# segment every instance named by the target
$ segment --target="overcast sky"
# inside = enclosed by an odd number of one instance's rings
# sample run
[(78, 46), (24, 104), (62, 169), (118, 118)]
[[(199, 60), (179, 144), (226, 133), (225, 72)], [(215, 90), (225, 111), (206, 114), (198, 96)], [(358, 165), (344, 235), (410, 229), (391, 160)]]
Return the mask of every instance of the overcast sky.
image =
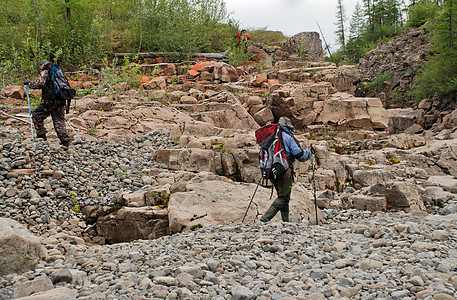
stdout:
[[(336, 44), (336, 38), (335, 34), (336, 26), (333, 24), (336, 22), (337, 0), (225, 0), (227, 11), (232, 12), (231, 17), (239, 21), (242, 28), (260, 28), (267, 27), (268, 30), (277, 30), (282, 32), (289, 37), (301, 32), (310, 31), (318, 32), (325, 48), (324, 42), (316, 22), (318, 22), (322, 30), (324, 36), (332, 51), (337, 50), (340, 46)], [(349, 28), (349, 21), (352, 15), (355, 6), (358, 0), (343, 0), (343, 5), (346, 11), (347, 22), (346, 27)]]

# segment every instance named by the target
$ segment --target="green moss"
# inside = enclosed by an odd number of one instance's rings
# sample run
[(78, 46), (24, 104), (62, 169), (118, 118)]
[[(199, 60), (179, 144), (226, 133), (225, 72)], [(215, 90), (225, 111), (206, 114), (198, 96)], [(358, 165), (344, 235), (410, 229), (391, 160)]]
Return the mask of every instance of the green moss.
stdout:
[(224, 142), (221, 142), (214, 140), (211, 142), (211, 146), (212, 148), (216, 148), (223, 147), (224, 146)]
[(199, 224), (197, 224), (192, 226), (191, 225), (190, 230), (194, 231), (195, 230), (203, 227), (203, 225)]
[(74, 212), (78, 213), (82, 210), (80, 210), (80, 206), (81, 205), (77, 204), (73, 206), (72, 209)]
[(387, 160), (392, 164), (396, 164), (400, 162), (400, 160), (396, 158), (392, 157)]
[(337, 145), (336, 144), (334, 148), (336, 153), (341, 155), (344, 154), (351, 154), (351, 149), (349, 149), (349, 148)]

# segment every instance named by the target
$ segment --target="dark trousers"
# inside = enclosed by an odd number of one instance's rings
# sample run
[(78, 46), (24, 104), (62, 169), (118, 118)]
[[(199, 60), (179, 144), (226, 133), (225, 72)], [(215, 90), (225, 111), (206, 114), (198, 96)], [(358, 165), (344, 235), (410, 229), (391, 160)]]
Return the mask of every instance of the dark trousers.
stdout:
[(289, 168), (286, 173), (282, 177), (282, 178), (276, 181), (272, 181), (276, 190), (278, 196), (273, 202), (265, 214), (261, 217), (260, 221), (266, 222), (270, 221), (277, 213), (279, 210), (281, 213), (281, 217), (284, 222), (289, 222), (289, 204), (293, 181), (293, 172)]
[(46, 130), (44, 124), (44, 120), (49, 116), (51, 116), (55, 130), (61, 142), (64, 143), (68, 142), (70, 139), (66, 131), (65, 124), (65, 100), (47, 101), (45, 100), (40, 103), (32, 113), (32, 117), (33, 123), (37, 133), (37, 138), (46, 138)]

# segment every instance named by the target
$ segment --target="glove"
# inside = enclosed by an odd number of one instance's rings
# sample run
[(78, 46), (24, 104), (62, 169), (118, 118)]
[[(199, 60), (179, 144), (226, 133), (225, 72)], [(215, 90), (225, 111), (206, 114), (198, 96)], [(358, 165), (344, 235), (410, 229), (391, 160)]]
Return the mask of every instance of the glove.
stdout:
[(28, 86), (30, 82), (31, 81), (23, 81), (23, 85), (24, 85)]
[(309, 147), (313, 155), (314, 153), (315, 155), (316, 151), (315, 145), (311, 144)]

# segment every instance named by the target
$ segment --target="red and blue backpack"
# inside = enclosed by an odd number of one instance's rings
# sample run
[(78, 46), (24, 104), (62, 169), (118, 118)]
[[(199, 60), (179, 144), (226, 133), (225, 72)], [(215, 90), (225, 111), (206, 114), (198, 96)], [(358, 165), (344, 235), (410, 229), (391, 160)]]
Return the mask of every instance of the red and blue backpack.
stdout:
[(260, 128), (255, 131), (256, 140), (260, 147), (259, 159), (261, 174), (262, 178), (266, 181), (279, 179), (290, 167), (288, 159), (284, 151), (281, 128), (278, 124), (269, 124)]

